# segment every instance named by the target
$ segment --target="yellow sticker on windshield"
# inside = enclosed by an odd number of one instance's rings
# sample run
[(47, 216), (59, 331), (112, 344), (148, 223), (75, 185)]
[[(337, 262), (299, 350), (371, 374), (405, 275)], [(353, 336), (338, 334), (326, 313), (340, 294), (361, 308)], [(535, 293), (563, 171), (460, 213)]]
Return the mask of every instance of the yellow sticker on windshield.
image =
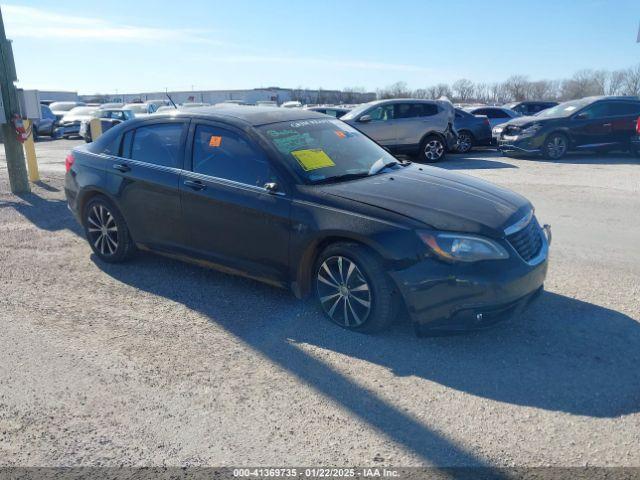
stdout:
[(291, 153), (297, 160), (305, 171), (309, 171), (329, 167), (335, 166), (335, 164), (329, 156), (321, 149), (307, 149), (301, 150), (292, 151)]

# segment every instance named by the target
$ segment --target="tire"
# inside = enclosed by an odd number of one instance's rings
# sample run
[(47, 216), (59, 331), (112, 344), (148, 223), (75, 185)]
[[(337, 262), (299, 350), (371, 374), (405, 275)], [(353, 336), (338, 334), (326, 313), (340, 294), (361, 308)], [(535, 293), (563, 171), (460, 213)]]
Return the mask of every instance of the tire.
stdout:
[(464, 154), (470, 152), (473, 148), (475, 144), (475, 140), (472, 133), (468, 131), (462, 131), (458, 133), (458, 141), (454, 149), (458, 153)]
[(545, 140), (543, 147), (543, 153), (545, 157), (550, 160), (560, 160), (565, 156), (569, 148), (569, 141), (567, 136), (561, 133), (551, 133)]
[(132, 239), (125, 221), (118, 209), (105, 196), (96, 196), (89, 201), (85, 207), (83, 214), (83, 222), (86, 237), (95, 255), (103, 261), (110, 263), (118, 263), (129, 259), (135, 251), (135, 245)]
[(345, 329), (366, 333), (372, 333), (384, 330), (394, 321), (397, 311), (397, 297), (390, 279), (385, 271), (379, 258), (366, 247), (357, 243), (342, 242), (329, 245), (317, 259), (314, 270), (315, 293), (321, 308), (329, 319)]
[(427, 163), (437, 163), (445, 157), (446, 147), (444, 140), (440, 137), (436, 135), (428, 135), (421, 143), (418, 155), (418, 159)]

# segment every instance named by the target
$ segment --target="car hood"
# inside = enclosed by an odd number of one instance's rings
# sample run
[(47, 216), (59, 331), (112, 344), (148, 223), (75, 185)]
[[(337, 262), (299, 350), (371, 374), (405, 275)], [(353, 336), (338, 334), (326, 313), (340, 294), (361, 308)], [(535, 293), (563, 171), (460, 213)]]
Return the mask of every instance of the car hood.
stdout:
[(342, 183), (322, 185), (323, 193), (329, 195), (376, 207), (416, 220), (438, 230), (481, 234), (496, 238), (503, 237), (505, 228), (525, 216), (532, 208), (530, 202), (519, 194), (473, 177), (438, 168), (412, 164), (395, 172)]
[(527, 125), (536, 123), (541, 124), (545, 124), (556, 120), (560, 120), (567, 117), (550, 117), (528, 116), (523, 116), (521, 117), (517, 117), (507, 122), (503, 125), (519, 126), (520, 127)]

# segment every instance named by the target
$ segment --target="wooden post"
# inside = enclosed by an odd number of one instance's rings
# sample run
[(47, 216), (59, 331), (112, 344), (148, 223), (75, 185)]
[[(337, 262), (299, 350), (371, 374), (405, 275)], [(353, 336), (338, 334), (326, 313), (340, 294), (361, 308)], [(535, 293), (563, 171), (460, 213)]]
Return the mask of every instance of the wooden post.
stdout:
[(24, 150), (26, 154), (27, 165), (28, 169), (28, 179), (32, 182), (36, 182), (40, 180), (36, 154), (34, 141), (33, 128), (33, 122), (30, 120), (24, 120), (27, 131), (30, 131), (30, 133), (24, 144)]
[(22, 144), (18, 140), (11, 119), (13, 115), (20, 112), (17, 91), (14, 83), (17, 79), (15, 73), (15, 67), (10, 42), (6, 38), (1, 9), (0, 10), (0, 86), (5, 116), (7, 123), (2, 124), (2, 131), (11, 191), (15, 193), (25, 193), (30, 191)]

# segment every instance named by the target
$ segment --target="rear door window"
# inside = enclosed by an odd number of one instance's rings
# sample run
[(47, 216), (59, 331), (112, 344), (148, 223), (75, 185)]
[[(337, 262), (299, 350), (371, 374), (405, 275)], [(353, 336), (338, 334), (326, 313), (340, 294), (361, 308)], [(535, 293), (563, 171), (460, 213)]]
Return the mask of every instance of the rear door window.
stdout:
[(432, 116), (438, 114), (438, 107), (434, 104), (418, 102), (416, 103), (401, 103), (396, 105), (395, 114), (395, 119), (410, 118), (415, 118)]
[[(181, 141), (184, 127), (184, 123), (173, 123), (169, 124), (156, 124), (140, 127), (125, 134), (123, 145), (123, 157), (151, 164), (175, 168), (180, 168), (181, 146)], [(131, 147), (128, 149), (126, 141), (129, 134), (133, 134), (133, 138), (130, 143)]]
[(611, 115), (615, 116), (634, 115), (640, 115), (640, 103), (626, 102), (613, 102), (610, 107)]
[(197, 125), (193, 142), (192, 165), (193, 172), (254, 186), (261, 187), (273, 179), (268, 160), (265, 154), (245, 137), (232, 131), (211, 125)]

